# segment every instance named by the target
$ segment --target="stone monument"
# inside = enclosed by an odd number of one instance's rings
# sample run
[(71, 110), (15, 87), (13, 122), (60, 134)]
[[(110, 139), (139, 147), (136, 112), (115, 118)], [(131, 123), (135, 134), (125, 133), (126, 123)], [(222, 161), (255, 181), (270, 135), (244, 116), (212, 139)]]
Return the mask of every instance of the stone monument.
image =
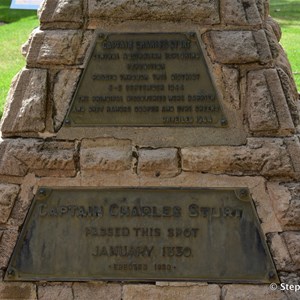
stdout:
[(22, 50), (27, 65), (13, 80), (1, 123), (0, 202), (0, 299), (215, 299), (298, 299), (300, 270), (300, 159), (298, 95), (289, 63), (279, 42), (281, 35), (280, 27), (269, 15), (268, 0), (145, 1), (71, 0), (45, 0), (39, 12), (40, 27), (35, 29)]

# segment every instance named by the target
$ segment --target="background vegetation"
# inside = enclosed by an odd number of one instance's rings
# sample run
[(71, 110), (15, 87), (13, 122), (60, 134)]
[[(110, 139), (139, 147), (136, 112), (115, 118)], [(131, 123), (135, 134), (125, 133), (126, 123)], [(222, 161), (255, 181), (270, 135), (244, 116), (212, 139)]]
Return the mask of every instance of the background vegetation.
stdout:
[[(20, 53), (21, 45), (26, 42), (31, 31), (38, 26), (38, 20), (36, 15), (36, 11), (18, 10), (13, 10), (9, 9), (11, 0), (0, 0), (0, 22), (6, 23), (0, 26), (0, 118), (2, 114), (5, 101), (10, 85), (12, 79), (25, 64), (25, 60)], [(291, 62), (294, 75), (299, 91), (300, 89), (300, 0), (271, 0), (270, 10), (270, 14), (280, 23), (282, 31), (282, 38), (281, 43), (286, 51)]]

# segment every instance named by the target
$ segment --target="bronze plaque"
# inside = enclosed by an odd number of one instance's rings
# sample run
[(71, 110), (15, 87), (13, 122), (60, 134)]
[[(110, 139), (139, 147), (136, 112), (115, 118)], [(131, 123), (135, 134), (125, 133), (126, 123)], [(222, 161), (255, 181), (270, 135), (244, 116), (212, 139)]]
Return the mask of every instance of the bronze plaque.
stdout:
[(239, 190), (227, 189), (171, 189), (143, 188), (87, 189), (66, 188), (46, 189), (42, 188), (35, 197), (10, 262), (6, 275), (6, 280), (23, 281), (47, 280), (54, 281), (114, 280), (143, 281), (168, 280), (197, 280), (225, 282), (277, 282), (278, 278), (266, 244), (251, 200), (246, 189)]
[(221, 106), (196, 34), (192, 33), (111, 33), (107, 34), (101, 33), (97, 35), (92, 51), (76, 92), (69, 112), (65, 121), (65, 125), (72, 126), (163, 126), (170, 127), (174, 126), (223, 127), (227, 125), (227, 121), (223, 113)]

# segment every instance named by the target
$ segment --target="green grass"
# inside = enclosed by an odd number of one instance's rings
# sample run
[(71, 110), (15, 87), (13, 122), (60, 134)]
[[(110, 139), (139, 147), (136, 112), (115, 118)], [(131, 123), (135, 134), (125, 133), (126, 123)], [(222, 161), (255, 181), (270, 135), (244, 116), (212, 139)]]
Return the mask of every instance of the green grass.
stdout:
[(295, 80), (299, 91), (300, 91), (300, 0), (270, 0), (270, 14), (274, 19), (278, 21), (281, 27), (282, 33), (282, 38), (280, 42), (287, 53), (290, 62), (292, 66), (292, 72), (293, 70)]
[(0, 118), (2, 114), (5, 101), (10, 85), (12, 79), (20, 70), (25, 64), (25, 60), (21, 54), (21, 45), (26, 42), (33, 28), (38, 27), (38, 20), (36, 15), (36, 11), (18, 10), (13, 10), (9, 9), (11, 0), (1, 0), (0, 5), (0, 21), (8, 24), (0, 26)]

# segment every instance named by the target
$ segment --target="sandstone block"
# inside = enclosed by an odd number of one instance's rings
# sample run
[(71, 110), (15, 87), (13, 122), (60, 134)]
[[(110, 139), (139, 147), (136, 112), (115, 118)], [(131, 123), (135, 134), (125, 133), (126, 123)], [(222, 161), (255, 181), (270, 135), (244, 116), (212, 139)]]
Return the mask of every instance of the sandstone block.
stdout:
[(300, 270), (300, 251), (299, 253), (300, 245), (300, 231), (290, 231), (288, 232), (284, 232), (282, 235), (285, 241), (289, 252), (293, 262), (294, 267), (298, 270)]
[(48, 65), (78, 65), (82, 64), (85, 57), (85, 53), (90, 41), (88, 37), (92, 36), (90, 32), (83, 33), (81, 30), (51, 30), (45, 31), (37, 30), (32, 38), (32, 39), (27, 56), (27, 65), (32, 67), (37, 65), (41, 66)]
[(15, 201), (20, 189), (18, 185), (8, 184), (0, 184), (0, 224), (2, 223), (6, 223), (10, 215), (12, 209), (14, 205)]
[(81, 171), (86, 175), (88, 174), (93, 175), (103, 171), (121, 171), (130, 170), (132, 165), (132, 146), (131, 141), (127, 140), (120, 140), (109, 138), (102, 138), (93, 140), (87, 139), (82, 141), (80, 153), (80, 161)]
[(23, 133), (37, 133), (43, 131), (45, 128), (46, 104), (47, 94), (47, 71), (39, 69), (23, 69), (13, 80), (10, 91), (8, 96), (5, 110), (0, 127), (3, 136), (19, 135)]
[(278, 41), (279, 42), (281, 38), (282, 33), (281, 31), (281, 27), (280, 29), (279, 23), (270, 16), (266, 19), (265, 23), (266, 21), (267, 26), (270, 26)]
[(285, 145), (281, 139), (262, 139), (250, 138), (248, 142), (247, 146), (239, 146), (235, 147), (227, 146), (209, 146), (186, 148), (182, 148), (182, 169), (186, 171), (201, 172), (207, 172), (216, 174), (249, 175), (258, 175), (260, 174), (267, 177), (294, 177), (293, 168), (290, 158)]
[(247, 106), (249, 126), (251, 131), (266, 131), (268, 130), (275, 131), (279, 128), (279, 124), (276, 113), (269, 87), (266, 80), (264, 71), (252, 71), (248, 73), (247, 80), (247, 99), (248, 101)]
[(271, 130), (276, 131), (280, 134), (290, 134), (294, 132), (295, 128), (291, 116), (281, 84), (278, 74), (276, 69), (267, 69), (263, 70), (252, 71), (248, 73), (247, 79), (248, 91), (247, 89), (248, 107), (248, 117), (250, 130), (255, 132)]
[(271, 59), (270, 55), (270, 51), (267, 39), (263, 30), (256, 32), (249, 31), (211, 31), (204, 35), (208, 37), (211, 42), (213, 49), (212, 58), (218, 62), (226, 64), (238, 64), (256, 62), (266, 63)]
[(21, 299), (32, 300), (37, 299), (36, 295), (35, 286), (34, 284), (26, 283), (12, 283), (0, 282), (0, 299), (7, 300), (14, 300)]
[(277, 70), (280, 80), (282, 87), (287, 103), (293, 121), (295, 125), (295, 126), (299, 124), (300, 120), (300, 116), (298, 108), (299, 98), (298, 92), (293, 79), (291, 76), (290, 72), (286, 73), (283, 69), (279, 68), (277, 68)]
[(267, 185), (268, 190), (276, 216), (284, 229), (287, 230), (295, 230), (300, 229), (300, 183), (279, 184), (278, 182), (268, 182)]
[[(10, 228), (6, 228), (0, 229), (0, 269), (8, 267), (7, 266), (10, 258), (16, 243), (18, 236), (18, 227), (8, 227)], [(1, 296), (1, 291), (0, 294), (0, 299), (2, 299)]]
[(119, 300), (123, 299), (122, 296), (122, 289), (121, 285), (117, 284), (113, 284), (93, 283), (75, 283), (73, 286), (74, 296), (73, 300), (89, 300), (93, 299), (110, 300)]
[(223, 66), (222, 69), (223, 73), (222, 73), (224, 85), (227, 96), (227, 97), (224, 98), (231, 104), (234, 109), (240, 109), (240, 99), (239, 78), (239, 72), (238, 70), (234, 68), (230, 68)]
[[(43, 2), (43, 4), (38, 12), (41, 24), (41, 29), (48, 28), (57, 28), (61, 27), (66, 28), (78, 28), (82, 25), (83, 21), (83, 0), (48, 0)], [(58, 22), (63, 22), (63, 25), (56, 23)]]
[(167, 148), (163, 148), (161, 149), (150, 150), (146, 149), (140, 149), (139, 152), (138, 168), (137, 169), (138, 174), (149, 176), (164, 177), (172, 177), (176, 176), (180, 172), (179, 167), (178, 153), (177, 149)]
[(273, 259), (278, 270), (292, 271), (294, 268), (291, 257), (288, 250), (285, 242), (281, 235), (280, 235), (276, 233), (271, 233), (273, 234), (269, 234), (270, 250), (272, 254)]
[[(281, 281), (284, 285), (286, 288), (286, 285), (299, 285), (300, 272), (289, 273), (285, 272), (280, 272), (280, 279)], [(298, 300), (299, 298), (299, 291), (296, 292), (291, 290), (286, 290), (285, 292), (288, 296), (289, 298), (287, 299), (292, 300)]]
[(70, 142), (47, 141), (35, 139), (15, 139), (13, 140), (4, 140), (0, 145), (0, 154), (2, 154), (2, 159), (0, 163), (0, 174), (14, 176), (24, 176), (29, 172), (35, 173), (38, 176), (73, 176), (76, 174), (75, 163), (75, 147), (74, 143)]
[(99, 22), (104, 21), (123, 22), (129, 20), (168, 21), (179, 21), (177, 20), (185, 21), (190, 20), (196, 23), (205, 24), (215, 24), (219, 23), (219, 1), (214, 0), (210, 1), (209, 0), (197, 1), (175, 0), (167, 0), (163, 1), (157, 0), (148, 1), (140, 0), (133, 1), (127, 0), (120, 0), (116, 1), (108, 0), (89, 0), (89, 16), (92, 20), (92, 24), (96, 25), (97, 19)]
[(61, 285), (56, 284), (54, 285), (38, 286), (38, 299), (41, 300), (51, 300), (55, 299), (62, 300), (66, 300), (73, 299), (73, 295), (72, 288), (70, 285), (65, 285), (67, 284)]
[(54, 109), (53, 118), (54, 128), (57, 132), (62, 125), (62, 124), (67, 112), (78, 82), (81, 71), (79, 70), (62, 70), (56, 74), (54, 80), (53, 95)]
[(141, 299), (146, 300), (150, 300), (154, 299), (159, 300), (183, 300), (181, 299), (190, 300), (208, 300), (206, 299), (215, 300), (220, 300), (220, 289), (218, 285), (212, 284), (213, 285), (201, 286), (177, 287), (170, 286), (164, 287), (149, 285), (125, 285), (123, 288), (123, 300), (139, 300)]
[(234, 0), (236, 1), (228, 0), (224, 0), (221, 9), (222, 18), (225, 24), (230, 25), (257, 25), (262, 23), (261, 16), (259, 11), (255, 0)]
[(282, 291), (278, 290), (272, 291), (269, 287), (269, 285), (244, 285), (241, 284), (237, 285), (224, 285), (222, 291), (223, 295), (225, 295), (224, 300), (254, 300), (252, 299), (259, 300), (285, 300), (289, 299), (287, 297)]

